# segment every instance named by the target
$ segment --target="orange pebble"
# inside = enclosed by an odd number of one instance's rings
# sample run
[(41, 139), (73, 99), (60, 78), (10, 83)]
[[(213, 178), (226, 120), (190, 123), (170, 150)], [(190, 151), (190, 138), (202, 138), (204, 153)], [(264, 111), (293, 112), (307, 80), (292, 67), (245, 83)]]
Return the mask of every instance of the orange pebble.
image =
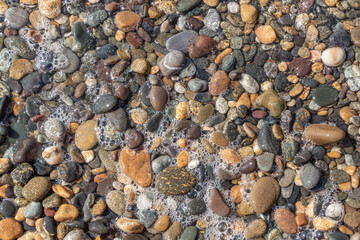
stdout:
[(301, 214), (296, 215), (295, 221), (296, 219), (296, 224), (299, 226), (303, 226), (308, 224), (308, 221), (305, 214), (303, 213), (299, 213)]
[(107, 175), (103, 173), (98, 175), (97, 174), (94, 178), (94, 181), (99, 184), (100, 182), (104, 181), (107, 177)]
[(177, 157), (177, 164), (179, 168), (182, 168), (187, 166), (189, 162), (189, 153), (185, 151), (182, 151)]
[(259, 26), (255, 31), (255, 34), (258, 39), (261, 43), (268, 44), (270, 44), (274, 42), (276, 38), (276, 34), (273, 28), (269, 25)]

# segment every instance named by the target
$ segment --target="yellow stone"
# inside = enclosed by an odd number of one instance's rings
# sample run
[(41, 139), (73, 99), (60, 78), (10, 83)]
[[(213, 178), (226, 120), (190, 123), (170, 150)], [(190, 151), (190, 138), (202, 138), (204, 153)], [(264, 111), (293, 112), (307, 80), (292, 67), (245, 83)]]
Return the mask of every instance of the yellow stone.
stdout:
[(357, 115), (356, 111), (347, 106), (346, 106), (342, 108), (341, 109), (339, 112), (340, 117), (347, 123), (349, 123), (349, 122), (351, 118), (352, 117)]
[(33, 69), (32, 64), (29, 60), (25, 59), (16, 59), (12, 64), (9, 70), (9, 73), (10, 77), (16, 80), (19, 80), (29, 73), (33, 72)]
[(186, 119), (190, 117), (189, 104), (186, 102), (180, 102), (176, 107), (176, 119), (178, 120), (182, 120)]
[(182, 151), (177, 157), (177, 164), (179, 168), (183, 168), (187, 166), (189, 162), (189, 153), (185, 151)]
[(313, 224), (315, 228), (319, 230), (324, 232), (327, 231), (331, 230), (335, 228), (336, 228), (336, 221), (333, 220), (329, 218), (323, 217), (317, 217), (313, 220)]
[(222, 158), (223, 162), (229, 165), (235, 166), (241, 161), (241, 157), (237, 154), (237, 152), (230, 148), (226, 149), (225, 149), (220, 152), (220, 157)]
[(219, 0), (204, 0), (204, 3), (209, 6), (211, 7), (215, 7), (219, 4)]
[(94, 120), (89, 120), (84, 123), (77, 128), (75, 135), (75, 143), (78, 148), (83, 151), (84, 150), (89, 150), (96, 146), (97, 142), (97, 137), (95, 129), (96, 123)]

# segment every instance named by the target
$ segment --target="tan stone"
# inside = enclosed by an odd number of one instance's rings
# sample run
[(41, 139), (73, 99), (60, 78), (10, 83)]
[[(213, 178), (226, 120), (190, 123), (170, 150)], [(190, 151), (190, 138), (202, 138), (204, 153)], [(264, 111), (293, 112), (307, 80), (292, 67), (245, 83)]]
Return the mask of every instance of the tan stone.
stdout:
[(222, 158), (223, 162), (229, 165), (235, 166), (236, 165), (240, 162), (241, 158), (240, 157), (237, 153), (237, 152), (230, 148), (226, 149), (225, 149), (220, 152), (221, 160)]
[(162, 232), (166, 231), (170, 225), (171, 221), (170, 217), (166, 215), (164, 215), (157, 219), (157, 220), (154, 225), (154, 227), (157, 231)]
[(9, 70), (9, 74), (13, 79), (18, 80), (22, 79), (24, 76), (34, 71), (33, 70), (32, 64), (29, 60), (25, 59), (16, 59), (12, 64)]
[(129, 32), (134, 30), (140, 22), (141, 21), (141, 17), (137, 14), (131, 11), (122, 11), (118, 13), (117, 13), (115, 17), (115, 22), (119, 29), (125, 32)]
[(7, 218), (0, 221), (0, 239), (5, 240), (9, 240), (16, 239), (22, 235), (23, 231), (22, 225), (18, 222), (16, 221), (12, 218)]
[(84, 123), (80, 125), (76, 131), (75, 136), (75, 143), (78, 148), (83, 151), (84, 150), (89, 150), (96, 146), (97, 142), (97, 137), (95, 129), (96, 123), (96, 122), (92, 120), (89, 120)]
[(324, 145), (333, 144), (338, 142), (342, 140), (345, 136), (345, 132), (341, 129), (335, 126), (330, 125), (318, 124), (313, 124), (311, 125), (305, 129), (304, 133), (304, 137), (305, 137), (313, 142), (318, 145)]
[(64, 222), (77, 219), (77, 218), (79, 214), (78, 210), (75, 206), (68, 204), (64, 204), (60, 206), (55, 215), (54, 218), (57, 222)]
[(258, 39), (261, 43), (268, 44), (270, 44), (274, 42), (276, 38), (276, 34), (273, 28), (269, 25), (259, 26), (255, 31), (255, 34)]
[(38, 6), (41, 14), (47, 17), (48, 18), (56, 18), (61, 12), (61, 0), (38, 0)]
[(257, 11), (255, 7), (249, 4), (241, 4), (240, 9), (241, 13), (241, 17), (244, 22), (247, 23), (255, 23), (257, 18)]
[(323, 232), (331, 230), (336, 228), (336, 222), (332, 219), (324, 217), (317, 217), (313, 220), (313, 224), (315, 228)]
[(151, 185), (153, 179), (153, 175), (151, 167), (150, 158), (150, 154), (145, 152), (144, 150), (132, 150), (125, 146), (121, 151), (119, 159), (119, 163), (122, 170), (124, 174), (125, 174), (138, 184), (143, 187), (147, 187)]
[(121, 218), (119, 218), (116, 222), (117, 227), (118, 227), (123, 231), (127, 233), (138, 233), (142, 232), (144, 228), (143, 224), (139, 221), (134, 219), (131, 219), (123, 217)]

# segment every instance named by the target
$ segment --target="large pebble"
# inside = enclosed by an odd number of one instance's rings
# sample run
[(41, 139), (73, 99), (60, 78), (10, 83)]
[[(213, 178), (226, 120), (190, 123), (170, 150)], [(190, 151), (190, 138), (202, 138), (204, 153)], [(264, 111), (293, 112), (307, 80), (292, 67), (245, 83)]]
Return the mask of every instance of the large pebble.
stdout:
[(162, 111), (165, 107), (168, 101), (168, 94), (166, 90), (163, 87), (159, 86), (154, 86), (151, 88), (150, 95), (150, 100), (151, 104), (154, 108), (154, 109), (158, 111)]
[(23, 228), (21, 224), (12, 218), (5, 218), (7, 219), (2, 219), (0, 222), (0, 238), (6, 240), (10, 240), (17, 239), (21, 236), (23, 232)]
[(343, 48), (339, 47), (332, 47), (334, 48), (329, 48), (323, 51), (321, 56), (321, 60), (322, 60), (324, 64), (330, 67), (335, 67), (340, 65), (345, 61), (346, 55), (345, 51)]
[(83, 151), (92, 149), (97, 143), (97, 137), (95, 129), (96, 123), (96, 122), (92, 120), (89, 120), (84, 123), (80, 125), (76, 131), (75, 136), (75, 143), (78, 148)]
[(278, 226), (285, 232), (289, 234), (295, 234), (297, 231), (297, 224), (295, 220), (295, 214), (293, 213), (289, 210), (285, 208), (280, 208), (275, 211), (274, 218)]
[(286, 109), (286, 105), (284, 100), (278, 96), (278, 94), (273, 89), (269, 89), (258, 97), (256, 100), (256, 105), (258, 106), (267, 108), (271, 113), (274, 117), (278, 118), (280, 117), (282, 112)]
[(49, 191), (51, 187), (51, 183), (50, 182), (47, 178), (43, 177), (34, 177), (25, 185), (22, 191), (22, 194), (26, 200), (31, 201), (38, 201), (44, 198)]
[(185, 58), (184, 54), (182, 52), (175, 50), (170, 52), (164, 57), (163, 57), (159, 63), (159, 65), (160, 69), (163, 74), (164, 75), (168, 77), (171, 76), (182, 69), (181, 65), (182, 66), (183, 65)]
[(119, 29), (125, 32), (129, 32), (134, 30), (140, 22), (141, 21), (141, 17), (137, 14), (131, 11), (120, 11), (122, 12), (118, 12), (115, 17), (115, 22)]
[(230, 214), (231, 208), (226, 204), (217, 188), (213, 188), (210, 193), (210, 196), (208, 201), (208, 205), (211, 210), (218, 215), (224, 217)]
[(195, 31), (185, 31), (178, 33), (167, 39), (166, 44), (166, 49), (169, 51), (177, 50), (182, 52), (184, 53), (188, 53), (190, 45), (197, 39), (198, 35)]
[(303, 184), (303, 187), (306, 189), (310, 190), (315, 187), (316, 187), (320, 180), (321, 176), (321, 171), (316, 167), (310, 163), (308, 164), (307, 164), (300, 169), (300, 178)]
[(19, 29), (23, 27), (27, 24), (29, 17), (29, 15), (26, 10), (16, 7), (11, 7), (7, 9), (5, 13), (5, 20), (6, 20), (8, 25), (10, 28)]
[(345, 132), (341, 129), (335, 126), (322, 124), (312, 124), (306, 128), (304, 132), (304, 136), (305, 138), (310, 140), (317, 145), (324, 145), (333, 144), (338, 142), (345, 138)]
[(250, 205), (256, 213), (261, 214), (265, 212), (269, 211), (276, 201), (280, 192), (280, 188), (277, 181), (272, 178), (268, 177), (264, 177), (260, 179), (253, 185), (253, 186), (251, 190), (250, 197)]
[(155, 180), (155, 186), (157, 190), (161, 193), (165, 195), (179, 195), (186, 194), (194, 188), (196, 181), (195, 176), (183, 168), (173, 167), (167, 167), (158, 174)]
[(189, 56), (192, 58), (200, 58), (205, 56), (211, 53), (214, 49), (216, 45), (216, 43), (214, 39), (208, 36), (204, 35), (199, 35), (189, 49)]
[(108, 194), (106, 197), (106, 203), (110, 210), (117, 214), (117, 215), (121, 215), (120, 216), (124, 214), (126, 208), (126, 204), (125, 197), (123, 192), (118, 190), (116, 190), (108, 193)]
[(212, 77), (209, 84), (209, 93), (214, 96), (216, 96), (218, 95), (228, 88), (228, 87), (230, 80), (226, 72), (221, 70), (220, 70), (216, 72), (215, 73)]

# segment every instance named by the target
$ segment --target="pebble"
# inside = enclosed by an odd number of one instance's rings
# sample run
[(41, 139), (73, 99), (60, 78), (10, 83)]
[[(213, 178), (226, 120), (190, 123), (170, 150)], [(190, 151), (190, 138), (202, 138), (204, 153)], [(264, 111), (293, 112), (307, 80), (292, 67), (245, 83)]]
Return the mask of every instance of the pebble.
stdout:
[(30, 179), (28, 183), (24, 186), (22, 190), (22, 194), (25, 199), (29, 201), (38, 201), (44, 198), (51, 188), (51, 184), (49, 180), (47, 178), (43, 177), (35, 177), (31, 179)]
[(169, 216), (165, 215), (164, 215), (160, 217), (156, 220), (156, 221), (154, 225), (154, 228), (159, 232), (164, 232), (169, 228), (171, 221)]
[(131, 11), (120, 11), (122, 12), (118, 12), (115, 17), (115, 22), (118, 28), (123, 31), (125, 32), (129, 32), (134, 30), (137, 27), (141, 20), (141, 17), (137, 14)]
[(243, 73), (241, 76), (241, 80), (239, 81), (241, 85), (242, 85), (246, 92), (251, 93), (249, 94), (254, 94), (258, 92), (259, 90), (259, 86), (257, 82), (254, 78), (247, 74)]
[(189, 52), (189, 47), (194, 43), (198, 36), (198, 34), (194, 31), (190, 31), (184, 31), (176, 34), (167, 39), (166, 44), (166, 49), (170, 52), (174, 50), (180, 51), (181, 52), (185, 54)]
[(244, 235), (247, 239), (251, 239), (258, 238), (264, 235), (266, 231), (267, 227), (267, 225), (265, 221), (261, 219), (256, 219), (247, 226), (244, 231)]
[(118, 190), (116, 190), (108, 193), (106, 197), (106, 203), (110, 210), (114, 212), (116, 214), (120, 216), (124, 214), (126, 208), (126, 204), (125, 197), (123, 192)]
[(118, 109), (109, 113), (107, 113), (107, 117), (109, 122), (109, 125), (116, 130), (120, 132), (125, 131), (127, 127), (128, 123), (128, 118), (126, 113), (124, 109), (122, 108), (118, 108)]
[(276, 33), (273, 28), (269, 25), (259, 26), (255, 31), (255, 34), (258, 39), (261, 43), (268, 44), (270, 44), (274, 42), (277, 36), (276, 37)]
[(40, 202), (32, 202), (28, 205), (27, 205), (23, 213), (26, 218), (30, 219), (34, 219), (40, 217), (42, 212), (42, 207)]
[(157, 190), (161, 193), (165, 195), (179, 195), (186, 194), (194, 188), (196, 181), (194, 176), (189, 172), (183, 168), (173, 167), (167, 167), (159, 173), (156, 177), (155, 182), (155, 186)]
[(321, 171), (316, 167), (310, 163), (309, 163), (305, 165), (300, 169), (300, 178), (302, 182), (305, 189), (310, 190), (318, 185), (319, 182), (321, 177)]
[(312, 93), (314, 102), (321, 107), (329, 105), (335, 103), (338, 98), (338, 92), (333, 88), (329, 86), (321, 85), (320, 86), (314, 89)]
[(210, 140), (216, 145), (223, 148), (227, 147), (229, 145), (229, 141), (225, 135), (220, 132), (213, 132), (210, 136)]
[(280, 190), (280, 188), (276, 180), (273, 179), (268, 177), (264, 177), (260, 179), (254, 184), (254, 185), (251, 190), (250, 197), (250, 205), (256, 213), (261, 214), (266, 212), (269, 211), (276, 201), (278, 197)]
[(127, 233), (140, 233), (142, 232), (144, 228), (143, 224), (139, 221), (134, 219), (130, 219), (125, 217), (120, 217), (116, 222), (116, 226), (123, 231)]
[(135, 149), (142, 145), (143, 141), (143, 135), (139, 132), (135, 130), (131, 129), (128, 129), (125, 133), (125, 140), (127, 147), (131, 149)]
[(151, 185), (153, 179), (153, 175), (151, 167), (150, 158), (150, 154), (145, 152), (142, 150), (132, 151), (129, 147), (125, 147), (120, 151), (119, 163), (123, 173), (125, 174), (138, 184), (143, 187), (147, 187)]
[(45, 134), (50, 140), (58, 142), (62, 142), (64, 140), (66, 132), (66, 129), (64, 125), (60, 120), (54, 119), (48, 119), (44, 124), (44, 128)]
[(210, 37), (206, 35), (199, 35), (195, 40), (190, 46), (188, 51), (191, 58), (199, 58), (204, 57), (211, 53), (215, 48), (216, 44), (215, 40), (214, 40)]
[(187, 209), (190, 214), (193, 215), (199, 215), (205, 212), (206, 210), (206, 204), (203, 199), (197, 198), (195, 198), (191, 200), (190, 201), (187, 205)]
[(14, 204), (11, 201), (7, 200), (3, 200), (1, 204), (0, 205), (0, 214), (5, 217), (13, 217), (15, 214), (16, 209)]
[(214, 96), (216, 96), (218, 95), (228, 88), (228, 87), (230, 80), (226, 72), (220, 70), (216, 72), (215, 73), (211, 78), (209, 85), (209, 93)]
[(289, 234), (295, 234), (297, 231), (298, 226), (297, 225), (295, 218), (295, 214), (293, 213), (289, 210), (285, 208), (280, 208), (275, 211), (274, 218), (278, 226), (285, 232)]
[(7, 22), (9, 27), (12, 28), (16, 29), (20, 29), (25, 26), (28, 22), (29, 18), (29, 15), (26, 10), (16, 7), (9, 7), (5, 12), (5, 18)]
[(174, 75), (174, 74), (182, 69), (181, 66), (183, 65), (185, 58), (183, 53), (179, 51), (175, 50), (170, 52), (164, 57), (162, 59), (159, 63), (159, 65), (160, 69), (163, 74), (164, 75), (168, 77)]
[(183, 231), (183, 228), (180, 222), (176, 221), (171, 225), (165, 233), (165, 238), (171, 240), (175, 240), (180, 236), (182, 231)]
[(0, 238), (3, 239), (9, 239), (9, 240), (13, 239), (17, 239), (21, 236), (23, 232), (23, 228), (21, 224), (12, 218), (8, 218), (0, 220)]
[(345, 135), (344, 131), (341, 129), (337, 127), (331, 125), (317, 124), (312, 124), (305, 129), (304, 134), (306, 138), (310, 140), (317, 145), (322, 145), (320, 146), (337, 143), (343, 139), (344, 139)]
[(324, 64), (330, 67), (336, 67), (340, 65), (345, 61), (346, 55), (345, 51), (343, 48), (339, 47), (334, 47), (332, 48), (328, 48), (322, 52), (321, 56), (321, 60), (322, 60)]
[(286, 109), (286, 105), (284, 100), (278, 96), (276, 92), (272, 89), (269, 89), (258, 97), (256, 100), (256, 105), (260, 107), (264, 107), (268, 109), (274, 117), (278, 118), (280, 117), (282, 112)]
[(256, 162), (257, 160), (257, 165), (259, 169), (265, 172), (269, 172), (271, 169), (273, 165), (274, 159), (274, 154), (269, 153), (265, 153), (257, 157)]
[(83, 151), (92, 149), (97, 143), (97, 137), (95, 129), (96, 122), (92, 120), (88, 120), (79, 126), (76, 131), (75, 136), (75, 143), (78, 148)]
[(168, 94), (166, 90), (163, 87), (159, 86), (154, 86), (151, 88), (150, 95), (150, 101), (152, 106), (153, 106), (156, 111), (162, 111), (165, 107), (168, 101)]
[(110, 94), (103, 94), (105, 95), (101, 95), (95, 102), (93, 106), (93, 112), (96, 114), (103, 114), (109, 112), (114, 108), (117, 103), (117, 100), (115, 96)]
[(198, 232), (198, 229), (194, 226), (190, 226), (186, 228), (182, 234), (180, 238), (180, 240), (195, 240), (197, 236)]

